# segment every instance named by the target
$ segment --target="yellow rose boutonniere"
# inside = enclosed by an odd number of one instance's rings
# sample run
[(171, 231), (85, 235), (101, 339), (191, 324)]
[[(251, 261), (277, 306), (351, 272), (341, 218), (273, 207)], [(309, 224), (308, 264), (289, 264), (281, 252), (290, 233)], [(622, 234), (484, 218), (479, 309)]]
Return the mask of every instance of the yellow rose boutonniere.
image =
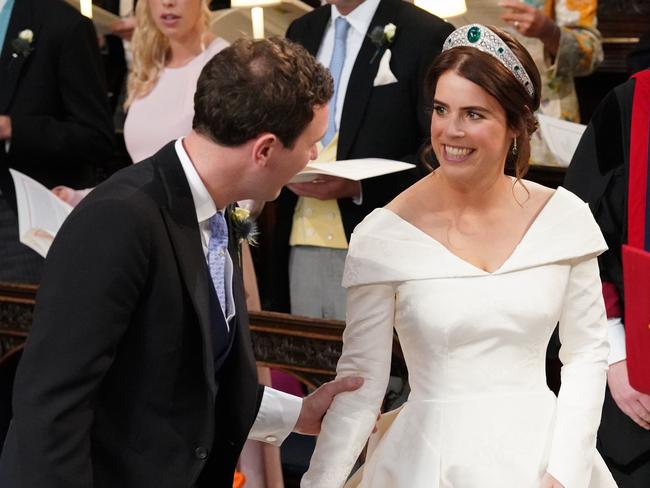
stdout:
[(239, 243), (245, 241), (252, 246), (258, 246), (257, 236), (259, 235), (256, 222), (250, 217), (250, 213), (247, 209), (233, 206), (229, 214), (229, 219), (233, 234)]

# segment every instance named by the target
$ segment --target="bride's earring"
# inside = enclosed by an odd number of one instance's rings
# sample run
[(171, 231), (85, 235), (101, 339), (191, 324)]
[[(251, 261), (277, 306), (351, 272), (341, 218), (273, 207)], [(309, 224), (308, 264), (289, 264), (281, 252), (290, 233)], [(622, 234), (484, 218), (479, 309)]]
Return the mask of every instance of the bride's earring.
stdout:
[(518, 151), (517, 144), (517, 139), (515, 136), (513, 144), (512, 149), (511, 151), (513, 156), (516, 156)]

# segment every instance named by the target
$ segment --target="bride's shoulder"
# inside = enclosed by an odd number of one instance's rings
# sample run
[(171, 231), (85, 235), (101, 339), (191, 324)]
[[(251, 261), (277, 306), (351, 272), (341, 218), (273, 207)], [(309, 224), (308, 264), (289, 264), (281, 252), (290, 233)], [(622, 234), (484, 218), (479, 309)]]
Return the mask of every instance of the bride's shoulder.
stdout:
[(556, 189), (547, 187), (538, 183), (528, 180), (522, 180), (515, 184), (516, 193), (519, 199), (521, 196), (526, 205), (534, 209), (542, 209), (553, 199), (553, 206), (559, 210), (567, 211), (568, 210), (575, 210), (579, 212), (588, 212), (588, 205), (581, 199), (570, 191), (560, 186)]
[(435, 199), (435, 193), (432, 189), (431, 175), (423, 178), (406, 189), (398, 195), (391, 201), (384, 208), (401, 218), (407, 221), (411, 221), (414, 214), (421, 210), (423, 200), (430, 204), (432, 199)]
[(514, 189), (515, 193), (518, 197), (523, 196), (532, 204), (542, 204), (550, 199), (555, 194), (557, 190), (540, 184), (534, 181), (522, 179), (514, 183)]

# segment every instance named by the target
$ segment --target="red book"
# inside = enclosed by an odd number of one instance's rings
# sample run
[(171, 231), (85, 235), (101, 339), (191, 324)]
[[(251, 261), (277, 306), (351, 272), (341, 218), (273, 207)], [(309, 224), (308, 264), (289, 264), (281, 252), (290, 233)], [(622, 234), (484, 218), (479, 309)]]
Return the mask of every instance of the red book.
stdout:
[(644, 250), (629, 246), (624, 244), (622, 250), (625, 299), (625, 317), (627, 368), (631, 386), (638, 391), (650, 394), (650, 254)]
[(639, 391), (650, 394), (650, 251), (650, 229), (648, 225), (650, 210), (648, 187), (650, 156), (649, 149), (650, 127), (650, 70), (644, 70), (633, 76), (636, 80), (633, 101), (630, 140), (627, 219), (628, 227), (628, 243), (622, 247), (624, 290), (624, 300), (627, 364), (628, 373), (631, 386)]

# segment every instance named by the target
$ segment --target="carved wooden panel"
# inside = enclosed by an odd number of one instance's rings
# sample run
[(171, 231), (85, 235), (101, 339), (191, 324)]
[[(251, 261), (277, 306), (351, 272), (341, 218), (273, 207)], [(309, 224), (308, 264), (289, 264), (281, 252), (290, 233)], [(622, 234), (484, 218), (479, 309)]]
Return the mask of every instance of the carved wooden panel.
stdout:
[[(310, 387), (314, 387), (332, 379), (335, 374), (336, 364), (341, 353), (344, 322), (321, 320), (270, 312), (250, 312), (251, 333), (255, 355), (259, 365), (281, 369), (291, 374)], [(33, 286), (6, 284), (0, 283), (0, 363), (26, 340), (32, 320), (33, 309), (37, 287)], [(394, 357), (394, 371), (401, 376), (405, 376), (405, 368), (399, 345), (395, 342), (393, 351)]]

